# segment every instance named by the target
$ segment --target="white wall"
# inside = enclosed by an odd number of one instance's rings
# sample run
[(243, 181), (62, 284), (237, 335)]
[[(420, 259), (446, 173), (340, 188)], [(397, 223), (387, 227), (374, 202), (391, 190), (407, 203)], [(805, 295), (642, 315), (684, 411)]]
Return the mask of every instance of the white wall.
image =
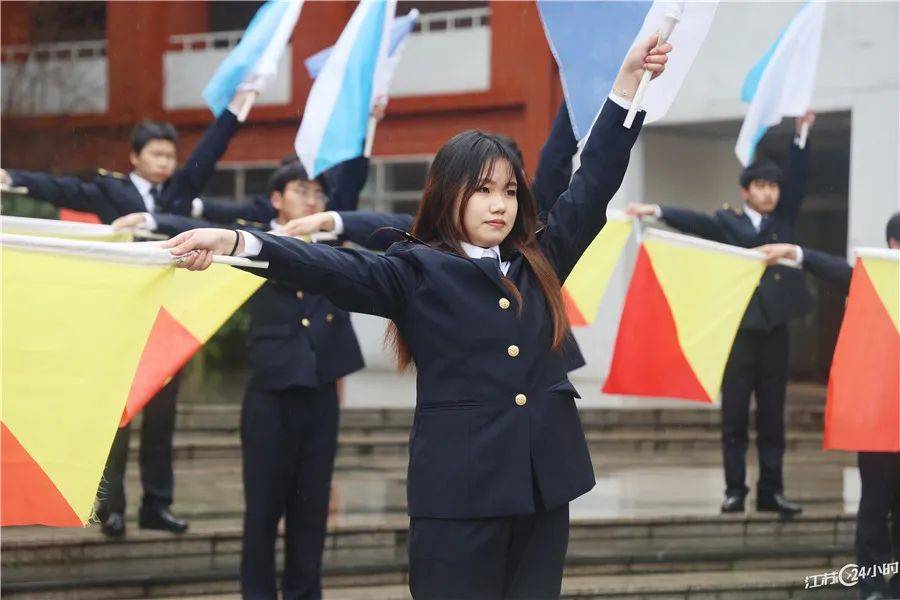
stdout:
[[(166, 110), (205, 107), (201, 93), (219, 65), (232, 49), (205, 49), (196, 51), (166, 52), (163, 59), (164, 79), (164, 88), (163, 105)], [(256, 101), (255, 105), (287, 104), (291, 102), (292, 60), (291, 48), (289, 44), (279, 62), (276, 76), (263, 91)]]
[(437, 94), (482, 91), (490, 89), (491, 27), (475, 27), (466, 29), (419, 33), (410, 36), (390, 88), (392, 97), (415, 96)]

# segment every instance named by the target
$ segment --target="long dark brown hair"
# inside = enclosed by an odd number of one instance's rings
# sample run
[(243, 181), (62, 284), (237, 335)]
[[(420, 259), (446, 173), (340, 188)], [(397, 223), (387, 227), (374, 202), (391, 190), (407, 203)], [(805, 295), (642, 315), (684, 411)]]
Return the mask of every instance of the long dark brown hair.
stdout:
[[(537, 209), (519, 154), (498, 136), (475, 130), (469, 130), (455, 136), (443, 145), (432, 162), (426, 179), (422, 200), (411, 233), (416, 237), (432, 246), (466, 256), (460, 242), (470, 240), (462, 225), (465, 211), (470, 198), (499, 164), (506, 162), (512, 167), (517, 184), (517, 215), (512, 229), (500, 246), (504, 255), (516, 251), (522, 254), (537, 279), (545, 297), (553, 324), (552, 348), (558, 351), (569, 329), (559, 278), (539, 247), (535, 233), (537, 226)], [(399, 370), (405, 370), (414, 362), (411, 353), (395, 324), (390, 323), (386, 336), (386, 345), (394, 349)], [(512, 281), (503, 276), (502, 281), (516, 301), (521, 316), (523, 300), (521, 294)]]

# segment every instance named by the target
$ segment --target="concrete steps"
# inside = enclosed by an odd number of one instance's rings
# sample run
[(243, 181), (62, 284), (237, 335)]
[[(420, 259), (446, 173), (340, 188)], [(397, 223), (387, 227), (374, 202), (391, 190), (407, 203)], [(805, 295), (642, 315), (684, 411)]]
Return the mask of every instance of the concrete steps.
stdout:
[[(587, 431), (586, 435), (591, 453), (622, 453), (657, 454), (695, 452), (720, 452), (720, 435), (718, 431), (695, 431), (675, 429), (661, 431)], [(219, 459), (231, 459), (236, 460), (240, 458), (240, 440), (236, 433), (179, 432), (175, 434), (173, 450), (175, 461)], [(367, 434), (339, 433), (338, 460), (359, 458), (406, 457), (408, 452), (408, 432), (376, 433)], [(822, 448), (822, 431), (788, 431), (786, 438), (787, 452), (816, 451)], [(135, 435), (131, 442), (135, 457), (139, 446), (139, 440)], [(755, 435), (751, 434), (751, 449), (754, 444)]]
[[(718, 431), (720, 420), (720, 410), (710, 406), (688, 403), (673, 403), (672, 408), (639, 408), (639, 401), (636, 408), (582, 408), (580, 412), (583, 425), (586, 431), (662, 431), (672, 429), (706, 431)], [(387, 433), (407, 433), (412, 424), (413, 410), (409, 408), (344, 408), (341, 414), (341, 431), (358, 435), (375, 435)], [(235, 433), (239, 429), (239, 403), (220, 403), (214, 404), (182, 403), (178, 409), (177, 430), (182, 432)], [(785, 417), (788, 429), (808, 431), (822, 431), (824, 415), (824, 398), (814, 403), (788, 404)]]
[[(630, 589), (626, 598), (656, 590), (674, 593), (694, 592), (692, 586), (711, 583), (702, 573), (716, 573), (720, 591), (739, 589), (746, 572), (782, 568), (811, 575), (850, 562), (854, 524), (852, 516), (836, 513), (817, 513), (786, 522), (770, 515), (604, 519), (573, 519), (566, 575), (577, 579), (565, 597), (615, 597), (616, 590)], [(184, 536), (139, 531), (120, 541), (109, 541), (88, 530), (14, 530), (3, 537), (2, 552), (5, 596), (28, 595), (45, 598), (129, 598), (236, 592), (241, 529), (237, 520), (212, 520), (198, 524)], [(403, 593), (406, 575), (406, 520), (404, 516), (347, 519), (329, 525), (324, 576), (329, 588), (355, 588), (345, 591), (345, 598), (394, 597), (366, 595), (378, 591)], [(653, 573), (669, 575), (640, 582)], [(798, 578), (792, 587), (803, 588), (803, 578)], [(613, 582), (624, 577), (633, 583), (626, 584)]]

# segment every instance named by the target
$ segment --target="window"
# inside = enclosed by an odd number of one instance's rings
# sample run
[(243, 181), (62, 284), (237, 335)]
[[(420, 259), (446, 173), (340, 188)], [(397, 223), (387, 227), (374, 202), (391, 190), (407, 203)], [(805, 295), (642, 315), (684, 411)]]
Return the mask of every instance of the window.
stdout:
[(30, 3), (30, 40), (32, 44), (43, 43), (69, 42), (106, 39), (106, 2), (98, 1), (74, 2), (36, 2)]
[(210, 32), (244, 30), (247, 26), (263, 2), (242, 0), (228, 1), (215, 0), (208, 3), (208, 28)]
[[(414, 214), (418, 209), (431, 156), (393, 157), (372, 158), (367, 181), (361, 193), (359, 210)], [(203, 197), (249, 202), (252, 196), (267, 193), (268, 179), (277, 167), (276, 163), (252, 163), (246, 164), (221, 165), (215, 172), (203, 192)]]
[(427, 173), (431, 160), (430, 156), (423, 157), (383, 158), (373, 158), (370, 164), (368, 180), (361, 194), (360, 209), (382, 212), (403, 213), (414, 214), (418, 209)]
[(208, 197), (229, 200), (235, 200), (239, 202), (249, 201), (252, 196), (266, 194), (268, 179), (277, 167), (275, 163), (241, 165), (240, 164), (220, 166), (211, 178), (203, 192), (203, 196)]

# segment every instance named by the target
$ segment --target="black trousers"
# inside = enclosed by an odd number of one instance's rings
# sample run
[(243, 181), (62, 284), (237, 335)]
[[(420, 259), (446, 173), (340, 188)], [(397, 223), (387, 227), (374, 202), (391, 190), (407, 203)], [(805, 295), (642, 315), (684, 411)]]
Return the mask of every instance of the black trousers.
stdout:
[(241, 590), (245, 599), (272, 599), (277, 598), (275, 549), (279, 520), (285, 518), (284, 565), (282, 580), (282, 595), (284, 599), (321, 598), (321, 568), (332, 474), (336, 452), (339, 408), (335, 383), (330, 383), (317, 388), (296, 388), (280, 391), (259, 390), (251, 380), (248, 384), (242, 409), (241, 430), (245, 507), (241, 569)]
[[(873, 566), (880, 568), (883, 564), (900, 560), (900, 452), (859, 452), (858, 463), (861, 481), (861, 496), (857, 517), (856, 542), (857, 564), (871, 573)], [(877, 591), (889, 598), (900, 598), (900, 575), (895, 575), (889, 583), (884, 577), (865, 577), (859, 579), (860, 598), (864, 598)]]
[(746, 454), (749, 440), (748, 431), (750, 396), (755, 393), (756, 408), (757, 447), (760, 471), (757, 487), (758, 496), (783, 492), (782, 466), (785, 447), (784, 412), (788, 370), (789, 338), (786, 326), (780, 326), (770, 331), (739, 329), (725, 369), (722, 387), (721, 434), (727, 494), (747, 495), (748, 489), (746, 482)]
[(455, 519), (411, 518), (408, 547), (410, 574), (410, 592), (415, 600), (435, 600), (554, 599), (559, 598), (569, 534), (569, 508), (567, 504), (551, 510), (540, 510), (530, 515), (480, 519)]
[[(180, 381), (180, 372), (147, 403), (143, 410), (140, 437), (139, 461), (143, 493), (142, 509), (155, 510), (169, 507), (173, 501), (174, 477), (172, 443), (175, 425), (177, 397)], [(125, 514), (126, 504), (124, 488), (124, 476), (128, 459), (131, 424), (117, 430), (105, 468), (98, 495), (101, 502), (101, 517), (113, 511)]]

